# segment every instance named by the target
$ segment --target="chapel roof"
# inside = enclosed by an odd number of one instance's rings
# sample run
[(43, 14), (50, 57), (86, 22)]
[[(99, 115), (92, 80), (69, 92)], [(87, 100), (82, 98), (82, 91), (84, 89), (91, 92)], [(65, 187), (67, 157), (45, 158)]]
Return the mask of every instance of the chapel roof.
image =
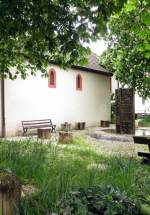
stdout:
[(78, 65), (74, 65), (73, 68), (75, 68), (79, 69), (83, 71), (87, 71), (99, 74), (110, 76), (114, 75), (106, 69), (105, 70), (104, 66), (101, 66), (99, 62), (99, 56), (96, 54), (92, 52), (89, 56), (88, 59), (88, 63), (86, 65), (82, 66)]

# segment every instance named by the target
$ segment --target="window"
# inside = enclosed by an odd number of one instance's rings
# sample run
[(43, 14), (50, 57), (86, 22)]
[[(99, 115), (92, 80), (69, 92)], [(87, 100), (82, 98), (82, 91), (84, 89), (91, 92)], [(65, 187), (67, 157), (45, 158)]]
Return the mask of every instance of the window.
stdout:
[(82, 91), (82, 78), (80, 74), (79, 73), (76, 77), (76, 90)]
[(50, 69), (48, 76), (48, 87), (51, 88), (56, 88), (56, 73), (54, 69)]

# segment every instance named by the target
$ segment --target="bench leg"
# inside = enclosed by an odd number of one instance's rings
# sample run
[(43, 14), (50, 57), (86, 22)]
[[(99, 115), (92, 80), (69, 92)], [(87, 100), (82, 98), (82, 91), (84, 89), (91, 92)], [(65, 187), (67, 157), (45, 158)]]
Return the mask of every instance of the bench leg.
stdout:
[(56, 134), (56, 128), (55, 130), (56, 126), (52, 126), (52, 131), (51, 129), (52, 134), (54, 131)]
[(23, 129), (23, 135), (24, 137), (27, 132), (27, 129)]
[(150, 153), (142, 152), (138, 152), (138, 156), (143, 157), (150, 159)]

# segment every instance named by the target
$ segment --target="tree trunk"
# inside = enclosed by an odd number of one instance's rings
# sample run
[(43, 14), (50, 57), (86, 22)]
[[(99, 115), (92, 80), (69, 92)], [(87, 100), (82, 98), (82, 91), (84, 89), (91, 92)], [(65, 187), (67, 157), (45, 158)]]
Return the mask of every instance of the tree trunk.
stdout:
[(0, 173), (0, 215), (19, 215), (19, 207), (21, 195), (21, 183), (19, 179), (15, 176), (7, 173)]
[(73, 136), (72, 132), (62, 131), (60, 131), (59, 134), (59, 142), (62, 143), (67, 144), (68, 143), (72, 143), (73, 141)]
[(38, 138), (45, 139), (49, 139), (51, 136), (51, 129), (49, 128), (39, 128), (38, 131)]

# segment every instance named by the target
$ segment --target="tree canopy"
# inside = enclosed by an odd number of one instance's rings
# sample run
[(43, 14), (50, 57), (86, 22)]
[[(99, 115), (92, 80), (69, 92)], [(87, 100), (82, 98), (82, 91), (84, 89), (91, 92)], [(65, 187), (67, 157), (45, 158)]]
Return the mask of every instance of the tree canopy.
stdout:
[(113, 16), (110, 21), (108, 25), (109, 30), (105, 38), (108, 43), (108, 49), (102, 54), (100, 62), (107, 67), (110, 71), (114, 72), (116, 77), (120, 82), (122, 86), (126, 86), (134, 88), (138, 93), (138, 94), (144, 98), (150, 97), (150, 0), (129, 0), (128, 2), (122, 10), (117, 16)]
[[(61, 66), (66, 66), (85, 62), (86, 54), (89, 50), (83, 46), (83, 42), (89, 42), (89, 40), (95, 40), (106, 32), (107, 23), (111, 15), (119, 11), (127, 0), (114, 0), (110, 1), (106, 0), (29, 0), (0, 0), (0, 77), (8, 77), (12, 79), (16, 78), (19, 73), (23, 79), (30, 73), (34, 75), (38, 68), (43, 74), (47, 74), (45, 69), (49, 62), (50, 61), (55, 61)], [(17, 70), (10, 70), (13, 66)]]

